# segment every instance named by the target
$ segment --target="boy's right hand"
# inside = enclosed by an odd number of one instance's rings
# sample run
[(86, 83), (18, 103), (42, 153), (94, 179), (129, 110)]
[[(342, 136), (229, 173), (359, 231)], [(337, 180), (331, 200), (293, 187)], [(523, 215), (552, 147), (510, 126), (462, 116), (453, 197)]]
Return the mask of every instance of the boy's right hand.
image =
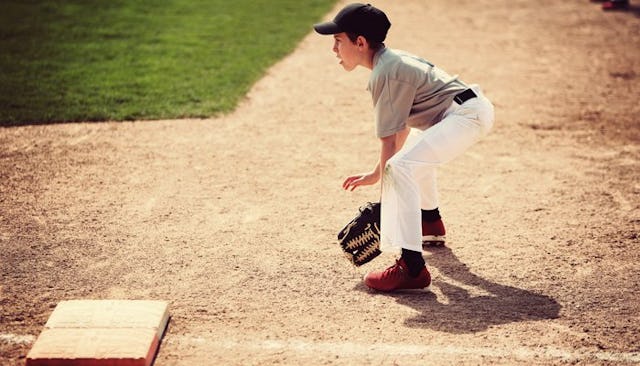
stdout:
[(371, 173), (359, 174), (347, 177), (344, 181), (342, 185), (343, 189), (352, 191), (359, 186), (363, 186), (376, 184), (379, 180), (379, 175), (375, 172), (369, 172)]

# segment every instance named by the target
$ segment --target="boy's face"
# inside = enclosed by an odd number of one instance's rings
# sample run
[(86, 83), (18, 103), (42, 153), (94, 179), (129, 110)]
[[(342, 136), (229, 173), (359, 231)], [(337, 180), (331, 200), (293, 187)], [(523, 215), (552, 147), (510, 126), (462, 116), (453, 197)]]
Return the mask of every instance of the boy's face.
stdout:
[(350, 40), (346, 33), (339, 33), (334, 35), (334, 41), (333, 50), (338, 58), (341, 60), (340, 63), (347, 72), (352, 70), (361, 63), (362, 53), (362, 41), (357, 39), (355, 43)]

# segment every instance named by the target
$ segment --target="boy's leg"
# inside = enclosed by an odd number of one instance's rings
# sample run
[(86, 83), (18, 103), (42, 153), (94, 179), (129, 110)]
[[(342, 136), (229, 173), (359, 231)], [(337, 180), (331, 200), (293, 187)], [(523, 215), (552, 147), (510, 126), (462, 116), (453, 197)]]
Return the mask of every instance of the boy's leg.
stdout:
[[(490, 129), (493, 122), (493, 105), (477, 91), (478, 97), (470, 100), (462, 105), (455, 103), (448, 109), (443, 120), (422, 133), (418, 142), (406, 149), (402, 149), (387, 162), (382, 181), (381, 232), (382, 249), (393, 247), (418, 251), (422, 251), (421, 228), (421, 207), (430, 209), (437, 207), (437, 192), (435, 183), (437, 167), (450, 161), (464, 152), (477, 141)], [(423, 207), (428, 204), (430, 199), (432, 207)]]
[[(490, 129), (493, 122), (493, 105), (477, 92), (479, 96), (462, 105), (453, 104), (442, 121), (424, 132), (419, 142), (405, 150), (401, 150), (388, 161), (384, 172), (381, 204), (381, 250), (393, 248), (422, 253), (421, 226), (421, 196), (420, 182), (428, 182), (435, 177), (435, 168), (460, 155)], [(410, 272), (417, 272), (416, 268), (407, 268), (411, 264), (402, 257), (396, 264), (384, 271), (369, 273), (365, 278), (365, 283), (371, 288), (387, 291), (406, 288), (417, 288), (425, 283), (428, 272), (424, 266), (419, 272), (418, 281), (410, 276)]]
[[(439, 205), (438, 199), (437, 176), (437, 169), (433, 168), (432, 174), (426, 175), (420, 185), (420, 189), (422, 220), (422, 245), (423, 249), (429, 246), (441, 246), (445, 244), (446, 234), (446, 230), (438, 209)], [(412, 129), (403, 149), (409, 149), (420, 140), (423, 131)]]
[(408, 150), (399, 152), (390, 159), (384, 172), (382, 184), (381, 236), (383, 249), (391, 247), (401, 248), (417, 251), (422, 251), (422, 219), (421, 208), (423, 200), (431, 198), (431, 207), (425, 208), (433, 209), (437, 207), (433, 203), (437, 204), (437, 194), (435, 186), (436, 172), (437, 167), (449, 161), (462, 153), (480, 137), (480, 129), (466, 118), (456, 115), (451, 115), (424, 132), (420, 141)]

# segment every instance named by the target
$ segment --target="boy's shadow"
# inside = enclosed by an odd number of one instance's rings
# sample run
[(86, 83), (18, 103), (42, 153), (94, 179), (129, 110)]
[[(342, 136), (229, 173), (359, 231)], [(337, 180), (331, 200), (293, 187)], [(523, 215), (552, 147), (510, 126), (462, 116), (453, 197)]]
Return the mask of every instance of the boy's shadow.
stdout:
[[(405, 320), (405, 324), (410, 327), (424, 328), (453, 333), (471, 333), (486, 330), (491, 326), (514, 322), (558, 318), (561, 305), (551, 297), (526, 290), (491, 282), (471, 272), (452, 252), (448, 247), (430, 249), (433, 254), (428, 259), (428, 267), (438, 269), (441, 274), (434, 279), (432, 284), (433, 292), (403, 292), (383, 294), (395, 298), (398, 303), (412, 307), (421, 314)], [(370, 291), (361, 283), (357, 288), (362, 291)], [(470, 289), (476, 294), (470, 294)]]

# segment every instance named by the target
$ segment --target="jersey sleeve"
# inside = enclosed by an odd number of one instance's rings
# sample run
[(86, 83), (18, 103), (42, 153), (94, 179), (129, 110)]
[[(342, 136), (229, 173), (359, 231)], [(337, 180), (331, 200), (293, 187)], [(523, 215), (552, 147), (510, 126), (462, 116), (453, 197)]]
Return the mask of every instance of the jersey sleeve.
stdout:
[(381, 138), (389, 136), (404, 129), (412, 107), (416, 91), (416, 87), (410, 83), (391, 78), (387, 76), (377, 78), (371, 87), (374, 108), (376, 132), (376, 136)]

